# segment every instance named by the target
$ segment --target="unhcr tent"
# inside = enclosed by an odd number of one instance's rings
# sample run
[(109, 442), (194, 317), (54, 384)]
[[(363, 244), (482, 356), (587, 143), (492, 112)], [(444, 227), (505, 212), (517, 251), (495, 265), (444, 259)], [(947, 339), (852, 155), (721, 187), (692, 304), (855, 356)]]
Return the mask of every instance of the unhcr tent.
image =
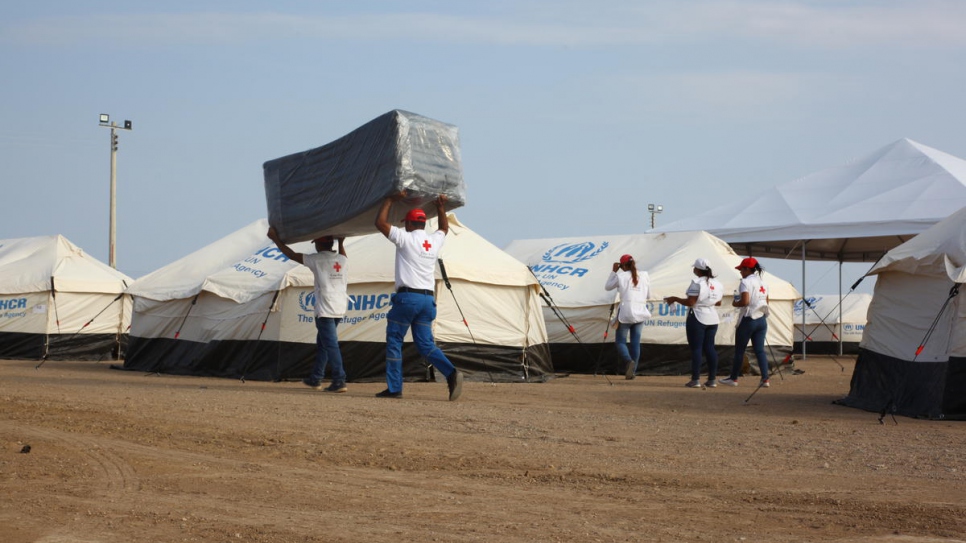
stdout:
[[(721, 321), (716, 338), (720, 353), (722, 371), (728, 371), (732, 359), (737, 310), (730, 306), (731, 294), (738, 289), (740, 274), (735, 268), (741, 259), (726, 243), (704, 232), (677, 233), (520, 240), (511, 242), (505, 250), (530, 267), (546, 292), (544, 314), (555, 369), (580, 372), (612, 369), (617, 361), (609, 320), (613, 318), (616, 291), (604, 291), (604, 285), (614, 263), (624, 254), (632, 254), (639, 270), (648, 272), (651, 284), (649, 307), (653, 319), (647, 320), (642, 333), (642, 349), (639, 372), (653, 374), (682, 374), (690, 371), (690, 356), (684, 329), (687, 309), (677, 304), (670, 308), (662, 299), (672, 295), (683, 296), (693, 277), (691, 270), (696, 257), (706, 258), (726, 290), (725, 300), (719, 310)], [(769, 318), (768, 344), (774, 349), (774, 359), (792, 348), (792, 313), (797, 291), (785, 281), (766, 272), (764, 279), (770, 290), (772, 314)]]
[[(262, 219), (135, 282), (129, 290), (135, 300), (130, 346), (124, 368), (143, 371), (270, 380), (300, 378), (308, 374), (315, 357), (314, 295), (312, 274), (307, 268), (287, 259), (266, 236), (268, 223)], [(553, 375), (536, 281), (525, 267), (450, 216), (450, 232), (441, 253), (452, 288), (450, 293), (439, 275), (436, 290), (438, 313), (434, 331), (437, 343), (470, 380), (541, 381)], [(350, 307), (338, 330), (348, 379), (352, 381), (383, 379), (385, 356), (385, 320), (394, 286), (394, 246), (380, 234), (347, 238)], [(408, 379), (427, 378), (427, 368), (408, 337), (404, 349), (404, 374)], [(300, 253), (315, 252), (310, 242), (292, 245)]]
[(848, 406), (915, 417), (966, 419), (966, 303), (960, 290), (966, 279), (966, 207), (909, 241), (890, 251), (869, 273), (878, 276), (866, 328), (852, 378), (849, 395), (839, 402)]
[(95, 360), (108, 357), (119, 358), (124, 351), (131, 307), (130, 299), (122, 294), (132, 279), (90, 256), (62, 235), (0, 240), (0, 358), (25, 359)]
[[(840, 300), (839, 294), (809, 296), (807, 305), (801, 300), (795, 301), (795, 350), (800, 353), (803, 336), (808, 337), (807, 352), (818, 354), (856, 354), (867, 322), (868, 309), (873, 295), (865, 293), (851, 293)], [(803, 328), (803, 310), (805, 323)], [(842, 352), (838, 352), (841, 344)]]

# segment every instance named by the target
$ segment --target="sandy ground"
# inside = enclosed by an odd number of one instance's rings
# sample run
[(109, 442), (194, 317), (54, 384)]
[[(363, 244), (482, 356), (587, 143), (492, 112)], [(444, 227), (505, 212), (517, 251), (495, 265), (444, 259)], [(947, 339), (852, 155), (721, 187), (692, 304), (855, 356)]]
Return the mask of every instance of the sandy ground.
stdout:
[(966, 423), (888, 418), (830, 403), (847, 393), (853, 360), (812, 357), (795, 365), (804, 374), (780, 376), (746, 402), (756, 380), (747, 377), (738, 388), (685, 389), (683, 377), (562, 377), (545, 384), (466, 383), (461, 400), (447, 402), (445, 383), (407, 383), (401, 400), (373, 398), (383, 383), (350, 384), (348, 394), (329, 395), (298, 384), (150, 375), (108, 369), (107, 363), (61, 362), (0, 361), (0, 543), (181, 542), (315, 542), (754, 541), (925, 542), (966, 540)]

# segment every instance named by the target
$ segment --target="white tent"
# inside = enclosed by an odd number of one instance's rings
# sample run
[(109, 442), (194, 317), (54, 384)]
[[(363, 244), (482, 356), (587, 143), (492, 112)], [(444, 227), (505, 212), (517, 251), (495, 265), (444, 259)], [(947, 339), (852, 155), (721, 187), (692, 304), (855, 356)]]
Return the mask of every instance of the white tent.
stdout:
[[(290, 379), (306, 375), (314, 360), (315, 342), (313, 277), (307, 268), (287, 259), (266, 236), (268, 221), (260, 220), (135, 282), (129, 290), (135, 301), (130, 345), (125, 369), (270, 380)], [(452, 288), (449, 293), (443, 281), (437, 281), (438, 315), (433, 333), (447, 356), (471, 378), (539, 381), (553, 376), (536, 281), (524, 266), (467, 228), (451, 214), (449, 233), (441, 254)], [(349, 380), (381, 379), (384, 374), (385, 346), (385, 320), (394, 286), (394, 246), (380, 234), (348, 238), (350, 308), (338, 329)], [(410, 340), (404, 346), (404, 370), (408, 378), (425, 377), (426, 369)], [(292, 245), (295, 251), (310, 253), (315, 250), (308, 242)]]
[(966, 205), (966, 161), (908, 139), (901, 139), (864, 157), (841, 166), (829, 168), (780, 185), (765, 189), (751, 197), (653, 229), (657, 232), (705, 230), (727, 242), (738, 252), (759, 257), (776, 256), (780, 257), (805, 255), (807, 259), (846, 262), (874, 262), (886, 252)]
[(126, 333), (130, 320), (131, 300), (122, 294), (132, 279), (90, 256), (62, 235), (0, 240), (0, 358), (82, 360), (121, 356), (126, 342)]
[(705, 230), (729, 243), (739, 253), (759, 257), (802, 258), (802, 291), (806, 284), (806, 260), (839, 261), (839, 292), (842, 292), (841, 262), (875, 262), (885, 253), (966, 205), (966, 161), (908, 139), (901, 139), (866, 156), (843, 165), (826, 169), (777, 186), (765, 189), (750, 197), (652, 230), (658, 232)]
[[(808, 306), (801, 300), (796, 301), (794, 308), (795, 316), (795, 336), (796, 350), (800, 353), (803, 336), (808, 338), (807, 351), (811, 353), (828, 354), (838, 354), (840, 341), (845, 353), (856, 354), (867, 322), (868, 309), (873, 295), (865, 293), (851, 293), (840, 300), (839, 295), (818, 295), (808, 296)], [(804, 310), (804, 328), (802, 323)]]
[[(719, 310), (722, 320), (715, 340), (722, 348), (722, 368), (729, 368), (733, 349), (737, 310), (730, 306), (731, 294), (738, 289), (740, 274), (734, 269), (741, 259), (727, 244), (705, 232), (682, 232), (677, 233), (520, 240), (512, 241), (505, 250), (529, 266), (540, 281), (553, 307), (545, 303), (544, 312), (555, 370), (584, 371), (612, 368), (616, 361), (608, 322), (616, 296), (615, 291), (604, 291), (604, 284), (613, 264), (624, 254), (631, 254), (637, 262), (638, 269), (649, 273), (651, 284), (649, 308), (653, 316), (643, 327), (640, 373), (678, 373), (689, 371), (690, 365), (684, 326), (687, 309), (676, 304), (670, 308), (662, 299), (672, 295), (683, 296), (692, 278), (692, 265), (697, 257), (706, 258), (728, 293)], [(772, 315), (769, 319), (768, 342), (778, 357), (778, 348), (790, 349), (793, 341), (792, 310), (798, 292), (787, 282), (766, 272), (765, 280), (770, 290)], [(570, 333), (568, 325), (573, 327), (575, 334)]]
[(959, 291), (966, 279), (966, 207), (909, 241), (890, 251), (869, 273), (878, 276), (867, 325), (853, 375), (849, 394), (841, 403), (854, 407), (918, 417), (943, 418), (966, 418), (966, 303)]

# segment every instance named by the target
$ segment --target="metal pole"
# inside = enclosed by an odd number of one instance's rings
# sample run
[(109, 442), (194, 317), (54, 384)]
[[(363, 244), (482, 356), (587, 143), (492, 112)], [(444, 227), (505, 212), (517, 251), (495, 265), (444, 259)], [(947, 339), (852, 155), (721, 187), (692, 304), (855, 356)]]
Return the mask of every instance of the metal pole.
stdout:
[(116, 241), (116, 153), (117, 149), (116, 140), (116, 126), (113, 122), (111, 125), (110, 136), (111, 153), (110, 158), (110, 186), (109, 251), (109, 263), (110, 267), (116, 269), (116, 255), (115, 251)]
[(842, 304), (843, 300), (842, 291), (842, 261), (839, 261), (839, 289), (838, 320), (839, 323), (838, 328), (839, 341), (838, 342), (838, 355), (843, 356), (843, 342), (844, 332), (843, 311)]
[(806, 349), (807, 338), (805, 334), (806, 329), (806, 309), (807, 305), (806, 301), (807, 297), (806, 290), (806, 247), (807, 241), (803, 240), (802, 243), (802, 298), (803, 302), (802, 311), (802, 328), (803, 332), (802, 351), (802, 359), (807, 360)]
[(651, 219), (650, 224), (651, 229), (654, 229), (655, 227), (655, 213), (652, 211), (650, 215), (651, 215)]

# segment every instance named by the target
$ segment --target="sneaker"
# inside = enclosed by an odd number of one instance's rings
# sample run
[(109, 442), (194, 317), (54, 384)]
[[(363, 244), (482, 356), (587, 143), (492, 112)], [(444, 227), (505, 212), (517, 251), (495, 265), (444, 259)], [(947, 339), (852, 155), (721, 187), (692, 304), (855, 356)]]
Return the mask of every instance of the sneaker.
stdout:
[(316, 390), (320, 390), (322, 387), (321, 381), (313, 380), (309, 378), (304, 378), (301, 382), (305, 385)]
[(635, 363), (628, 361), (625, 376), (625, 380), (633, 380), (635, 377)]
[(737, 387), (738, 385), (738, 380), (736, 379), (727, 378), (718, 380), (720, 384), (733, 387)]
[(760, 387), (762, 387), (766, 388), (770, 387), (769, 381), (768, 379), (764, 379), (760, 381)]
[(691, 388), (700, 388), (701, 384), (699, 380), (692, 380), (685, 384), (686, 387)]
[(704, 386), (708, 388), (714, 388), (718, 385), (714, 379), (709, 379), (709, 380), (705, 382)]
[(324, 392), (335, 393), (343, 393), (347, 392), (347, 388), (345, 383), (338, 383), (332, 382), (330, 386), (324, 389)]
[(451, 375), (447, 377), (447, 382), (449, 393), (449, 401), (456, 401), (460, 396), (463, 379), (463, 375), (459, 370), (455, 370)]
[(383, 391), (376, 394), (375, 396), (381, 398), (393, 398), (395, 399), (402, 398), (402, 392), (392, 392), (388, 389)]

